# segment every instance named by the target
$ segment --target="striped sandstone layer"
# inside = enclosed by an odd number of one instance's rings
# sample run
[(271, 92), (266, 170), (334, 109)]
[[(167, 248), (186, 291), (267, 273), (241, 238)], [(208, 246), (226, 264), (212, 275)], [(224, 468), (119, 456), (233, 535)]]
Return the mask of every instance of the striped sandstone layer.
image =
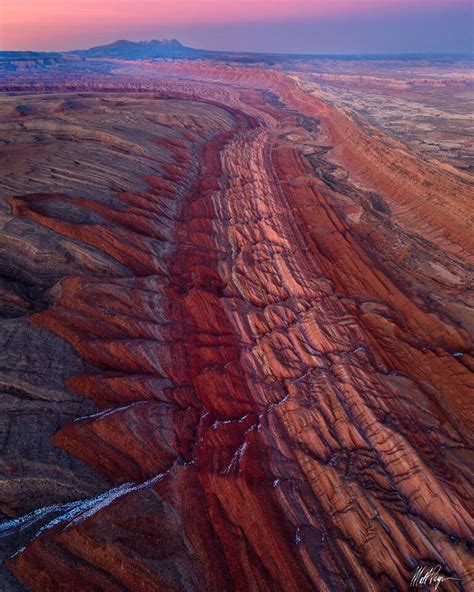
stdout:
[[(443, 583), (446, 590), (473, 590), (471, 554), (472, 406), (467, 388), (471, 380), (469, 221), (465, 211), (473, 184), (468, 179), (421, 161), (375, 130), (304, 93), (294, 81), (273, 72), (202, 64), (149, 66), (142, 89), (156, 93), (132, 94), (136, 65), (116, 95), (110, 81), (96, 81), (95, 93), (2, 98), (2, 108), (11, 113), (10, 143), (1, 150), (16, 166), (2, 188), (6, 226), (5, 319), (23, 329), (26, 348), (42, 351), (46, 334), (62, 345), (63, 400), (73, 401), (36, 438), (52, 439), (50, 461), (21, 468), (22, 492), (37, 486), (43, 503), (32, 507), (28, 496), (21, 500), (13, 478), (6, 479), (3, 533), (15, 554), (6, 564), (27, 590), (330, 590), (405, 590), (419, 561), (442, 565), (444, 573), (460, 579)], [(46, 415), (57, 408), (48, 397), (48, 371), (39, 385), (23, 373), (23, 393), (8, 383), (18, 406)], [(26, 421), (17, 432), (32, 444), (34, 425)], [(65, 484), (77, 481), (76, 489), (52, 486), (61, 470)], [(13, 439), (6, 438), (14, 466), (19, 460)], [(89, 406), (71, 420), (75, 404)]]

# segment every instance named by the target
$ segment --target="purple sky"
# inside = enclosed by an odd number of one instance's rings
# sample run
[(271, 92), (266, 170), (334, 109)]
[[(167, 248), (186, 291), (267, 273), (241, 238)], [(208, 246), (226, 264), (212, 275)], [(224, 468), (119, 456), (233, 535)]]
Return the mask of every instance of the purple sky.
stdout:
[[(177, 37), (186, 44), (197, 48), (248, 51), (263, 51), (309, 53), (403, 53), (447, 52), (474, 53), (474, 24), (473, 7), (464, 2), (464, 6), (445, 7), (437, 10), (414, 10), (389, 15), (379, 14), (335, 18), (291, 20), (280, 22), (254, 22), (195, 25), (165, 29), (163, 33)], [(139, 31), (134, 39), (153, 38), (154, 28)]]
[(474, 0), (22, 0), (1, 0), (0, 5), (0, 49), (62, 50), (88, 47), (122, 38), (137, 40), (175, 36), (184, 44), (195, 47), (226, 50), (327, 53), (450, 52), (473, 52)]

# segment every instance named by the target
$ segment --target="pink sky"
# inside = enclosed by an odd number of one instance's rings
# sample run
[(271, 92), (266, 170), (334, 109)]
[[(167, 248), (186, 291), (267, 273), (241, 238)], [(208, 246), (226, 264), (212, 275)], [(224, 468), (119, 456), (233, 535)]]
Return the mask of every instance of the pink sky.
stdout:
[(156, 30), (157, 34), (152, 36), (162, 36), (163, 31), (174, 37), (173, 31), (185, 27), (195, 27), (219, 24), (254, 22), (316, 21), (380, 16), (388, 19), (398, 14), (424, 10), (428, 12), (457, 4), (465, 6), (469, 0), (24, 0), (0, 0), (0, 49), (64, 50), (86, 47), (120, 38), (141, 39), (140, 32)]

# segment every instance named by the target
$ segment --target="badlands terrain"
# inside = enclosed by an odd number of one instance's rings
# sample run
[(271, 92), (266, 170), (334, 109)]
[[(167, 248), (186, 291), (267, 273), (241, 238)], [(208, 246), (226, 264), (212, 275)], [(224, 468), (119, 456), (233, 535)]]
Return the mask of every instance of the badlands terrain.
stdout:
[(412, 59), (400, 56), (383, 59), (322, 59), (306, 60), (286, 65), (286, 69), (293, 70), (292, 74), (305, 83), (305, 88), (326, 101), (350, 109), (394, 136), (428, 160), (434, 159), (447, 163), (472, 174), (474, 170), (474, 73), (472, 59), (441, 56)]
[(423, 77), (370, 69), (354, 81), (337, 62), (330, 72), (303, 60), (248, 64), (248, 59), (133, 60), (68, 57), (5, 61), (0, 98), (0, 322), (2, 403), (1, 510), (2, 588), (9, 591), (282, 591), (406, 591), (418, 565), (440, 565), (444, 591), (474, 590), (472, 547), (472, 334), (473, 193), (472, 122), (466, 119), (473, 86), (466, 72)]

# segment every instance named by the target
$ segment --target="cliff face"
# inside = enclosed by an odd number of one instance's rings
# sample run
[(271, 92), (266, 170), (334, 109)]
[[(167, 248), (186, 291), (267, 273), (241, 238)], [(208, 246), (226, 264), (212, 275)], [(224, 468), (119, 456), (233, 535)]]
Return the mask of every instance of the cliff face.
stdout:
[[(51, 392), (52, 372), (23, 368), (21, 389), (9, 374), (5, 380), (15, 408), (26, 415), (16, 435), (29, 441), (29, 454), (48, 446), (48, 458), (23, 468), (12, 436), (6, 436), (6, 448), (27, 492), (39, 482), (41, 504), (19, 496), (14, 476), (6, 479), (3, 536), (13, 557), (6, 564), (28, 590), (328, 590), (405, 590), (419, 561), (443, 565), (443, 572), (461, 580), (444, 582), (445, 590), (472, 589), (468, 544), (473, 530), (469, 503), (472, 406), (466, 394), (470, 376), (468, 221), (460, 212), (472, 188), (467, 180), (423, 163), (373, 130), (306, 95), (295, 82), (275, 73), (205, 65), (176, 65), (148, 66), (146, 85), (156, 93), (4, 97), (1, 109), (10, 115), (10, 143), (2, 147), (4, 161), (10, 168), (2, 187), (6, 244), (4, 345), (9, 343), (8, 323), (25, 336), (10, 364), (18, 370), (22, 359), (59, 360), (60, 376)], [(67, 488), (57, 487), (59, 472)]]

